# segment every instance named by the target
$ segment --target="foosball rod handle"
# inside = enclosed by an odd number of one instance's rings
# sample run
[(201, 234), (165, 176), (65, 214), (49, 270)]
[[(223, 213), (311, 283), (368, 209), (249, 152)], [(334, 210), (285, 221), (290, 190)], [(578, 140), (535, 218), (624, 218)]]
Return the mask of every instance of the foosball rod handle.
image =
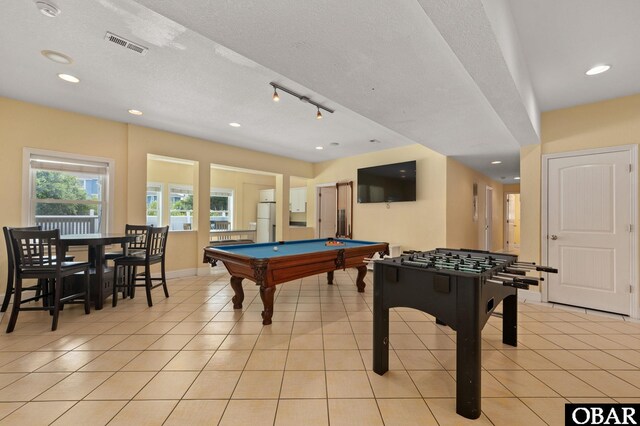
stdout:
[(506, 281), (491, 279), (487, 279), (486, 282), (496, 284), (500, 284), (504, 286), (511, 287), (519, 289), (527, 290), (529, 289), (529, 285), (525, 283), (522, 282)]
[(558, 270), (559, 269), (546, 266), (536, 266), (536, 270), (541, 272), (554, 273), (558, 273)]

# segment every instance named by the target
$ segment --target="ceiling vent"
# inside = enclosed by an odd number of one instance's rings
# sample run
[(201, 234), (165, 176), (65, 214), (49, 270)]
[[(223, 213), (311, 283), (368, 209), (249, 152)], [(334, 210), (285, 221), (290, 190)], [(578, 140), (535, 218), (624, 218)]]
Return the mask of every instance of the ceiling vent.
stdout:
[(130, 41), (122, 37), (109, 32), (107, 32), (105, 36), (105, 40), (114, 43), (123, 47), (131, 50), (142, 55), (146, 55), (148, 48)]

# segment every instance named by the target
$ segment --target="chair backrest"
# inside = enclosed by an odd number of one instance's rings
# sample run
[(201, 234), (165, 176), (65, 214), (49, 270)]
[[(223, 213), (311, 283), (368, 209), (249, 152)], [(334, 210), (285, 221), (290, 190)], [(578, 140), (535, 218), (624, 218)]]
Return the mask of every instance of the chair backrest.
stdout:
[[(14, 247), (12, 233), (12, 231), (17, 230), (40, 230), (42, 226), (38, 226), (24, 227), (3, 227), (3, 232), (5, 240), (7, 254), (8, 264), (7, 262), (9, 275), (13, 274), (15, 266)], [(9, 278), (12, 279), (12, 277)]]
[(137, 240), (129, 243), (129, 249), (140, 250), (146, 250), (147, 246), (147, 240), (148, 232), (150, 227), (146, 225), (134, 225), (126, 224), (125, 231), (126, 235), (134, 235), (139, 236)]
[(10, 232), (12, 237), (15, 263), (22, 268), (30, 268), (39, 267), (43, 268), (60, 267), (64, 260), (63, 251), (60, 239), (60, 231), (57, 229), (44, 231), (40, 230), (23, 230), (15, 229)]
[(169, 226), (163, 227), (150, 227), (147, 236), (147, 241), (146, 254), (147, 258), (164, 256), (168, 234)]

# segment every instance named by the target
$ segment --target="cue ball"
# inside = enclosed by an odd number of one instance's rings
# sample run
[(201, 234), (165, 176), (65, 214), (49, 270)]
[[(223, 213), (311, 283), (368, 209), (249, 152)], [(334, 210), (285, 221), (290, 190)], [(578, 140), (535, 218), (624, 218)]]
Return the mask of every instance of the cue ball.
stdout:
[(274, 251), (278, 251), (278, 247), (276, 246), (274, 246), (273, 249)]

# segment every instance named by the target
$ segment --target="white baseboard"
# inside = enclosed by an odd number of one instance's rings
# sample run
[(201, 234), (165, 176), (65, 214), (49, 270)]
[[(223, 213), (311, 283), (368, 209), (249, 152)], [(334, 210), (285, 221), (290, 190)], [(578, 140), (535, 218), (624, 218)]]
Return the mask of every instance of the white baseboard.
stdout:
[(171, 279), (185, 277), (194, 276), (198, 273), (198, 268), (189, 268), (187, 269), (168, 271), (166, 273), (167, 279)]
[(518, 298), (519, 300), (523, 300), (537, 302), (541, 302), (542, 300), (542, 295), (540, 291), (534, 290), (518, 290)]

